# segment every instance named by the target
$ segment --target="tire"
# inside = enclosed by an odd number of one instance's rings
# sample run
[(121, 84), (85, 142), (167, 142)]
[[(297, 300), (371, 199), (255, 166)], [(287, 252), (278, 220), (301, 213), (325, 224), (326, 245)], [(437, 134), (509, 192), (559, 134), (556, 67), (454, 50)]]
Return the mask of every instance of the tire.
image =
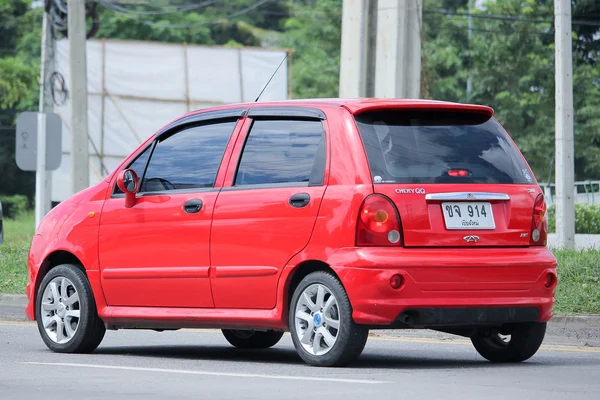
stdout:
[[(308, 275), (299, 283), (292, 296), (289, 309), (289, 328), (293, 342), (297, 352), (304, 362), (312, 366), (329, 367), (342, 367), (348, 365), (360, 356), (366, 344), (368, 337), (368, 329), (355, 323), (352, 318), (352, 308), (346, 292), (342, 284), (333, 274), (323, 271), (317, 271)], [(306, 299), (305, 292), (310, 300), (310, 305)]]
[[(39, 332), (44, 342), (49, 349), (58, 353), (90, 353), (98, 347), (104, 337), (106, 330), (104, 323), (98, 316), (93, 293), (85, 274), (78, 265), (64, 264), (52, 268), (41, 282), (36, 299), (36, 319)], [(43, 325), (50, 320), (54, 320), (48, 326), (48, 331)], [(62, 341), (59, 335), (59, 322), (62, 318), (60, 333)], [(75, 300), (74, 294), (77, 294), (78, 300)], [(46, 307), (42, 308), (42, 303), (46, 303)], [(58, 303), (54, 297), (59, 296)], [(66, 293), (67, 298), (63, 298)]]
[(539, 350), (544, 338), (547, 324), (545, 323), (521, 323), (514, 326), (514, 328), (506, 333), (510, 334), (510, 341), (504, 341), (500, 338), (498, 330), (494, 329), (485, 331), (480, 331), (478, 335), (470, 338), (477, 352), (488, 361), (496, 363), (515, 363), (524, 361), (532, 357)]
[(226, 340), (235, 347), (245, 349), (264, 349), (269, 348), (277, 344), (283, 336), (283, 332), (279, 332), (270, 330), (269, 331), (239, 330), (235, 330), (223, 329), (222, 332)]

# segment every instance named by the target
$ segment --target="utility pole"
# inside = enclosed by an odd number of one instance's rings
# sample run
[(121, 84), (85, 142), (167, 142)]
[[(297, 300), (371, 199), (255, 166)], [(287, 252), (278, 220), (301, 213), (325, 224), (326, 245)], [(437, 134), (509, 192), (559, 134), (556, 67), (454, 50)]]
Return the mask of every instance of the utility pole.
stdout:
[(51, 94), (50, 81), (50, 77), (55, 69), (55, 50), (56, 48), (48, 13), (44, 11), (43, 18), (41, 53), (40, 89), (38, 123), (38, 142), (37, 149), (36, 184), (35, 213), (35, 220), (36, 228), (38, 227), (42, 218), (51, 210), (51, 191), (52, 173), (46, 170), (45, 150), (46, 146), (46, 127), (45, 116), (39, 114), (44, 113), (53, 112), (53, 99)]
[[(471, 50), (472, 31), (473, 27), (473, 21), (471, 13), (473, 8), (473, 4), (472, 4), (474, 0), (468, 0), (468, 34), (469, 50)], [(469, 67), (466, 92), (467, 90), (467, 102), (471, 101), (472, 89), (472, 79), (471, 70), (472, 66), (470, 62)]]
[(374, 61), (376, 26), (376, 10), (377, 0), (344, 0), (342, 12), (342, 38), (341, 43), (339, 97), (346, 98), (374, 97)]
[(68, 35), (70, 54), (70, 79), (71, 97), (70, 101), (71, 115), (72, 155), (72, 182), (73, 194), (89, 187), (89, 161), (88, 138), (88, 109), (86, 51), (86, 21), (85, 0), (68, 0)]
[(556, 231), (559, 247), (574, 248), (575, 242), (574, 184), (574, 145), (573, 122), (572, 45), (571, 8), (570, 0), (555, 0), (554, 4), (555, 18), (555, 57), (556, 61), (555, 78), (556, 83), (555, 96), (555, 134), (556, 168), (555, 172), (556, 190)]
[(383, 98), (420, 98), (421, 74), (421, 43), (423, 0), (378, 0), (377, 15), (376, 72), (375, 83), (375, 96)]

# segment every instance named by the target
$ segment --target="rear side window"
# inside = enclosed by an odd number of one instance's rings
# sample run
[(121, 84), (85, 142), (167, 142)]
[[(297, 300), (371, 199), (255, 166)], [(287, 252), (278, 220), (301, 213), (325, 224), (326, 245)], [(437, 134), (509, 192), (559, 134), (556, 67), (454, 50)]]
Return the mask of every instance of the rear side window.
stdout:
[(325, 136), (323, 126), (320, 121), (303, 120), (255, 120), (252, 125), (242, 153), (234, 185), (250, 185), (296, 183), (315, 185), (322, 185), (324, 177), (325, 157)]
[(163, 139), (157, 143), (151, 157), (140, 187), (140, 192), (156, 192), (185, 189), (214, 187), (216, 177), (225, 149), (237, 122), (211, 123), (187, 128)]
[(372, 174), (374, 183), (414, 183), (425, 184), (448, 183), (524, 184), (533, 184), (532, 174), (516, 148), (511, 142), (496, 120), (481, 114), (451, 111), (378, 111), (357, 115), (356, 120), (366, 151)]

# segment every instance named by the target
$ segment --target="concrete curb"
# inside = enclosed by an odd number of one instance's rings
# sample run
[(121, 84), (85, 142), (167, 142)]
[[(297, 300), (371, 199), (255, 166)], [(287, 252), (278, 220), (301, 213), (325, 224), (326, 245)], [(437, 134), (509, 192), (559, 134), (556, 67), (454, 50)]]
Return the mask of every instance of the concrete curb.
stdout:
[(12, 294), (0, 294), (0, 307), (20, 307), (24, 308), (28, 301), (26, 295)]

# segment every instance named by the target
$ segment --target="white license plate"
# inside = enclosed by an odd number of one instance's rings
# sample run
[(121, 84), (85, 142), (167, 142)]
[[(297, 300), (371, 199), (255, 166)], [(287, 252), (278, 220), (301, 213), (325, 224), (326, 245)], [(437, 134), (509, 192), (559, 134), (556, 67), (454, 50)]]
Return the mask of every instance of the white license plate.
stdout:
[(455, 230), (460, 229), (464, 230), (473, 229), (495, 229), (495, 221), (493, 215), (491, 204), (487, 202), (442, 202), (442, 207), (446, 228)]

